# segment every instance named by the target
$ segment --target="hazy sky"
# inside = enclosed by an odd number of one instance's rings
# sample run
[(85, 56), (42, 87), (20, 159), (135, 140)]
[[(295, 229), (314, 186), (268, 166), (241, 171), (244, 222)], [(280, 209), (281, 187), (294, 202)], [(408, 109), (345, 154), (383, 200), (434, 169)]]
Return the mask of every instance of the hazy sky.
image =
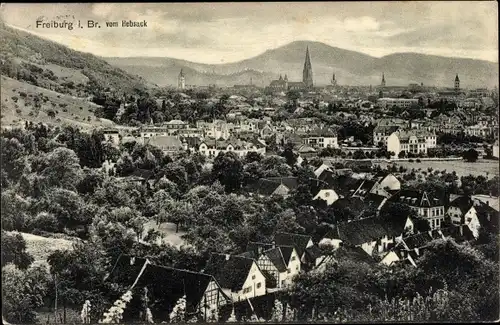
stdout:
[[(1, 17), (7, 24), (36, 34), (66, 45), (74, 49), (104, 56), (165, 56), (206, 63), (222, 63), (242, 60), (296, 40), (320, 41), (333, 46), (365, 53), (377, 57), (396, 52), (416, 52), (429, 54), (482, 59), (498, 62), (498, 44), (497, 1), (473, 2), (409, 2), (378, 2), (240, 3), (196, 3), (140, 4), (118, 3), (96, 4), (2, 4)], [(40, 16), (46, 21), (79, 20), (83, 23), (90, 19), (100, 22), (103, 28), (48, 29), (36, 28), (36, 21)], [(105, 28), (105, 22), (122, 20), (147, 20), (148, 28)]]

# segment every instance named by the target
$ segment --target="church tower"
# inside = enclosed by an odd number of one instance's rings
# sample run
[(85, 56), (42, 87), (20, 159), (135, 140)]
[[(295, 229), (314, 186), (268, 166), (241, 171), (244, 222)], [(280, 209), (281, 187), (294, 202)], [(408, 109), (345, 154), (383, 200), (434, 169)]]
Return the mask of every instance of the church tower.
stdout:
[(185, 78), (182, 68), (178, 77), (178, 89), (185, 89)]
[(458, 75), (457, 73), (454, 84), (454, 88), (455, 92), (459, 92), (460, 88), (460, 80), (458, 76)]
[(336, 77), (334, 72), (332, 78), (331, 83), (333, 87), (336, 87), (337, 86), (337, 82)]
[(387, 86), (386, 85), (385, 77), (384, 72), (382, 76), (381, 86), (383, 87)]
[(303, 71), (303, 83), (305, 84), (306, 88), (312, 88), (313, 86), (313, 78), (312, 67), (308, 48), (307, 46), (306, 51), (306, 56)]

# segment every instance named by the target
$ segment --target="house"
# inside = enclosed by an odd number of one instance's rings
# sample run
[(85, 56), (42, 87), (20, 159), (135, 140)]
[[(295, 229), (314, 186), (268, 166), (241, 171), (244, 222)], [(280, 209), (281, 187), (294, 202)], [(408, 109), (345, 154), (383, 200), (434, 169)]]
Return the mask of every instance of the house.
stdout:
[(306, 248), (313, 246), (313, 242), (311, 236), (306, 235), (289, 233), (285, 232), (277, 232), (274, 237), (274, 241), (273, 241), (276, 246), (290, 246), (294, 247), (302, 263), (306, 263), (306, 259), (305, 254)]
[(329, 147), (334, 148), (338, 148), (338, 139), (336, 134), (332, 130), (328, 129), (318, 129), (311, 130), (304, 138), (304, 144), (306, 144), (318, 148), (325, 148)]
[(402, 152), (414, 154), (427, 154), (427, 149), (436, 147), (436, 135), (425, 130), (419, 131), (421, 130), (414, 130), (404, 131), (400, 130), (392, 133), (387, 139), (387, 151), (392, 152), (397, 156)]
[(334, 189), (337, 194), (341, 197), (350, 197), (359, 187), (363, 181), (363, 180), (356, 179), (348, 175), (337, 175), (337, 170), (333, 171), (328, 170), (324, 170), (317, 179), (324, 182), (328, 185), (327, 188)]
[(317, 193), (313, 198), (313, 200), (321, 200), (325, 201), (328, 206), (333, 204), (333, 203), (339, 199), (339, 195), (332, 189), (320, 189)]
[(314, 174), (318, 177), (326, 170), (334, 172), (333, 171), (332, 165), (323, 163), (316, 169), (315, 168)]
[(212, 275), (219, 284), (225, 294), (232, 299), (233, 302), (266, 294), (266, 278), (260, 269), (255, 260), (247, 257), (225, 254), (219, 254), (213, 253), (208, 261), (203, 273)]
[(212, 158), (217, 156), (221, 152), (234, 152), (240, 157), (244, 157), (250, 152), (255, 152), (261, 154), (265, 154), (265, 147), (261, 144), (256, 145), (255, 143), (240, 140), (234, 138), (226, 140), (208, 139), (208, 138), (201, 142), (198, 148), (198, 151), (205, 156)]
[[(230, 299), (223, 291), (216, 279), (210, 275), (191, 271), (178, 269), (154, 264), (149, 259), (125, 255), (121, 255), (116, 262), (111, 273), (107, 278), (112, 282), (128, 287), (133, 286), (135, 292), (140, 293), (146, 292), (155, 304), (148, 305), (155, 320), (168, 322), (170, 313), (180, 298), (185, 296), (186, 302), (186, 315), (192, 315), (206, 308), (215, 309), (231, 303)], [(142, 300), (139, 295), (134, 295), (127, 307), (129, 319), (123, 321), (142, 320), (139, 316), (139, 312), (142, 308)]]
[(489, 205), (480, 201), (475, 201), (473, 209), (477, 212), (474, 214), (470, 214), (470, 217), (466, 218), (465, 222), (473, 233), (475, 238), (478, 238), (480, 231), (484, 231), (488, 233), (498, 234), (499, 226), (499, 212)]
[(418, 215), (428, 221), (431, 229), (436, 229), (440, 227), (445, 218), (445, 208), (444, 199), (433, 197), (424, 191), (404, 189), (397, 192), (387, 201), (405, 204), (409, 206), (418, 213)]
[(477, 213), (471, 198), (467, 196), (459, 196), (450, 202), (446, 213), (450, 217), (452, 224), (457, 225), (466, 224), (470, 222), (473, 218), (477, 217)]
[(120, 135), (118, 130), (116, 129), (114, 129), (106, 128), (102, 130), (105, 141), (110, 142), (114, 145), (117, 146), (120, 144)]
[(414, 227), (413, 222), (410, 217), (400, 220), (389, 220), (376, 217), (369, 217), (348, 222), (337, 223), (331, 231), (322, 239), (321, 243), (329, 242), (335, 249), (341, 246), (361, 247), (364, 251), (370, 255), (377, 253), (384, 252), (391, 248), (399, 238), (400, 240), (405, 232), (413, 232)]
[(299, 273), (301, 269), (301, 262), (296, 250), (293, 246), (276, 246), (262, 252), (262, 253), (257, 260), (257, 263), (262, 272), (268, 272), (274, 279), (276, 288), (283, 288), (291, 284), (293, 277)]
[(465, 225), (458, 225), (419, 233), (400, 239), (396, 245), (383, 257), (380, 263), (390, 266), (400, 263), (408, 263), (417, 268), (417, 259), (422, 256), (432, 240), (441, 239), (452, 238), (457, 242), (469, 241), (474, 239), (473, 233), (469, 227)]
[(269, 196), (276, 195), (280, 196), (287, 197), (291, 191), (296, 189), (298, 186), (298, 179), (295, 177), (270, 177), (268, 178), (261, 178), (257, 183), (251, 184), (247, 187), (247, 191), (250, 193), (261, 196)]
[(169, 155), (173, 154), (177, 154), (187, 149), (187, 145), (183, 144), (178, 137), (174, 136), (162, 135), (160, 136), (156, 136), (148, 137), (144, 138), (145, 145), (150, 145), (157, 148), (162, 149), (163, 153)]
[(493, 151), (492, 153), (493, 157), (498, 158), (499, 158), (499, 143), (498, 139), (497, 139), (494, 144), (493, 147)]

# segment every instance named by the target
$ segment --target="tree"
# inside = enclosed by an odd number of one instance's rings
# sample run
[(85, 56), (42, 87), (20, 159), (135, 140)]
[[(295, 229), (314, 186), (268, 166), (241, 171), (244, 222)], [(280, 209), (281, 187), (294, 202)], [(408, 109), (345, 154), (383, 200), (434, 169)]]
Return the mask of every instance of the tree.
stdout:
[(48, 285), (49, 281), (47, 271), (42, 267), (36, 267), (23, 271), (19, 269), (14, 265), (6, 265), (2, 270), (2, 315), (7, 321), (15, 323), (32, 323), (36, 322), (37, 314), (35, 310), (43, 306), (43, 300), (48, 290)]
[(21, 270), (26, 270), (32, 263), (34, 259), (26, 250), (26, 243), (22, 235), (18, 233), (10, 234), (2, 230), (1, 237), (1, 265), (2, 269), (6, 264), (12, 263)]
[(63, 147), (59, 147), (50, 152), (47, 157), (48, 159), (48, 166), (42, 171), (42, 175), (45, 176), (45, 180), (48, 186), (53, 187), (61, 187), (67, 189), (75, 189), (82, 176), (82, 171), (79, 163), (79, 159), (74, 151)]
[(477, 151), (474, 149), (469, 149), (463, 153), (463, 159), (467, 161), (468, 162), (473, 162), (477, 161), (479, 155)]
[(289, 166), (293, 166), (295, 165), (297, 161), (297, 157), (295, 153), (294, 153), (291, 145), (287, 145), (282, 154), (280, 155), (285, 158), (286, 162)]
[(213, 179), (217, 179), (225, 188), (226, 192), (232, 192), (240, 189), (243, 179), (243, 166), (241, 162), (237, 156), (234, 152), (227, 152), (225, 153), (221, 153), (215, 158), (212, 170)]

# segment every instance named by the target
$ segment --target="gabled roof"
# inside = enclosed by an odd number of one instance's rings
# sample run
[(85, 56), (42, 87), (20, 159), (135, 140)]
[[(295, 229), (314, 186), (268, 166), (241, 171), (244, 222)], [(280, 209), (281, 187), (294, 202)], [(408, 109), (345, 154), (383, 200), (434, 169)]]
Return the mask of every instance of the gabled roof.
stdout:
[(204, 273), (212, 275), (218, 282), (222, 288), (228, 288), (232, 291), (238, 291), (242, 289), (244, 283), (247, 278), (252, 266), (255, 261), (252, 259), (241, 256), (213, 253), (210, 258), (205, 268)]
[(246, 189), (250, 192), (255, 193), (262, 195), (268, 196), (274, 193), (278, 187), (282, 185), (291, 190), (298, 188), (298, 179), (295, 177), (270, 177), (268, 178), (262, 178), (258, 180), (258, 182), (249, 185)]
[(278, 270), (280, 272), (285, 272), (287, 269), (288, 262), (286, 264), (280, 247), (275, 247), (264, 252), (263, 254), (267, 256)]
[(293, 246), (296, 250), (300, 258), (304, 253), (309, 240), (312, 240), (311, 237), (312, 236), (297, 234), (282, 232), (277, 232), (274, 237), (274, 241), (277, 246)]
[(313, 245), (309, 247), (307, 247), (305, 251), (307, 260), (313, 262), (318, 258), (319, 258), (323, 255), (321, 250), (317, 245)]
[(336, 260), (343, 260), (347, 259), (358, 262), (362, 262), (370, 264), (374, 264), (375, 260), (364, 250), (360, 247), (345, 246), (340, 247), (334, 251), (333, 256)]
[(382, 224), (381, 219), (374, 217), (367, 218), (361, 219), (350, 222), (337, 223), (332, 230), (325, 236), (326, 238), (337, 239), (341, 240), (346, 243), (355, 246), (374, 241), (387, 235), (387, 231)]
[[(147, 286), (148, 291), (157, 302), (158, 310), (154, 310), (154, 306), (151, 307), (153, 314), (163, 313), (166, 311), (171, 311), (178, 299), (185, 295), (186, 297), (186, 305), (189, 312), (195, 311), (201, 301), (209, 283), (216, 280), (211, 275), (185, 270), (152, 264), (148, 264), (136, 284), (136, 288), (142, 288)], [(116, 262), (112, 272), (108, 278), (110, 281), (124, 285), (132, 285), (147, 261), (143, 258), (121, 255)], [(230, 300), (221, 290), (220, 293), (223, 299)]]
[(454, 200), (450, 202), (449, 206), (459, 208), (462, 213), (463, 214), (467, 213), (473, 205), (473, 203), (472, 199), (468, 196), (461, 196), (454, 199)]
[(499, 227), (499, 212), (489, 205), (479, 201), (474, 207), (476, 211), (479, 222), (481, 226), (490, 231), (498, 231)]
[(436, 198), (431, 196), (424, 191), (405, 189), (406, 190), (401, 190), (396, 193), (388, 200), (392, 202), (404, 203), (411, 206), (416, 207), (427, 207), (444, 206), (443, 198)]

